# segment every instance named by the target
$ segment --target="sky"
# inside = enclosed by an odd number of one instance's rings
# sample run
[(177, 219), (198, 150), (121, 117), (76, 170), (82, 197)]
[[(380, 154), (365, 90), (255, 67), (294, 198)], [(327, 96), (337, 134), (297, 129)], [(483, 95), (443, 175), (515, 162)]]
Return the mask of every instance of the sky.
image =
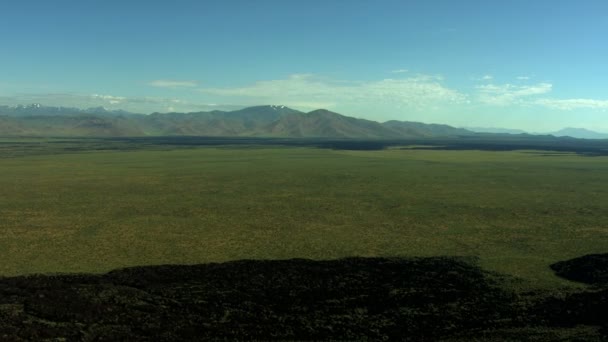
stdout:
[(604, 0), (478, 0), (256, 0), (152, 1), (148, 0), (0, 1), (0, 105), (37, 104), (85, 108), (101, 106), (143, 113), (181, 111), (227, 110), (262, 104), (284, 105), (305, 111), (323, 108), (347, 115), (379, 121), (398, 120), (448, 124), (459, 127), (503, 127), (539, 132), (557, 130), (564, 127), (580, 127), (608, 133), (608, 1)]

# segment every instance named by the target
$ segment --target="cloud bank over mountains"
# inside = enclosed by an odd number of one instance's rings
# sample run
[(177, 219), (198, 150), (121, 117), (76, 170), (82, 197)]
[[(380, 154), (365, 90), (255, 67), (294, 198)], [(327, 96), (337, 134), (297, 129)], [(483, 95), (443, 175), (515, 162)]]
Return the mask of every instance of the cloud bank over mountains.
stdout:
[(348, 81), (331, 79), (309, 74), (295, 74), (283, 79), (259, 81), (253, 84), (241, 87), (227, 88), (204, 88), (198, 89), (201, 93), (226, 99), (235, 98), (245, 101), (268, 103), (283, 103), (287, 105), (313, 108), (326, 107), (332, 108), (346, 103), (363, 104), (384, 104), (388, 103), (419, 108), (423, 108), (440, 103), (462, 103), (466, 102), (466, 96), (458, 91), (444, 86), (440, 77), (421, 75), (405, 78), (392, 78), (373, 81)]
[(515, 76), (512, 83), (500, 83), (490, 74), (474, 79), (474, 84), (468, 87), (454, 86), (440, 75), (413, 74), (404, 68), (391, 71), (394, 77), (375, 80), (357, 81), (336, 79), (315, 74), (293, 74), (283, 78), (262, 80), (248, 84), (230, 87), (216, 87), (194, 80), (175, 80), (161, 79), (145, 82), (147, 89), (169, 89), (169, 96), (129, 96), (121, 94), (46, 93), (0, 96), (0, 104), (7, 105), (38, 103), (54, 106), (66, 106), (84, 108), (101, 106), (111, 109), (121, 109), (138, 113), (207, 111), (216, 109), (231, 110), (253, 105), (281, 104), (302, 110), (310, 110), (318, 108), (350, 112), (359, 117), (374, 120), (407, 119), (440, 122), (459, 124), (455, 121), (450, 122), (448, 117), (475, 111), (491, 116), (494, 111), (509, 111), (541, 109), (562, 112), (570, 112), (578, 110), (604, 111), (608, 110), (608, 100), (587, 98), (558, 98), (550, 96), (556, 86), (549, 82), (530, 83), (528, 76)]

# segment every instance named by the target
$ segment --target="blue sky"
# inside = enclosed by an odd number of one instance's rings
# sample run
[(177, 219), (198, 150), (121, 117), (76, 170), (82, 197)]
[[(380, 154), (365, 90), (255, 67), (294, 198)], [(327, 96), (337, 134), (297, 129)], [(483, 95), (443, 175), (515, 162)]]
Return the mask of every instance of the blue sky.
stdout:
[(113, 0), (47, 1), (4, 1), (0, 8), (0, 103), (9, 105), (35, 103), (81, 107), (102, 106), (145, 113), (229, 109), (262, 104), (280, 104), (303, 110), (325, 108), (348, 115), (382, 121), (391, 119), (443, 123), (460, 126), (521, 128), (532, 131), (547, 131), (569, 126), (608, 131), (608, 0), (414, 1), (394, 0), (220, 1), (117, 1)]

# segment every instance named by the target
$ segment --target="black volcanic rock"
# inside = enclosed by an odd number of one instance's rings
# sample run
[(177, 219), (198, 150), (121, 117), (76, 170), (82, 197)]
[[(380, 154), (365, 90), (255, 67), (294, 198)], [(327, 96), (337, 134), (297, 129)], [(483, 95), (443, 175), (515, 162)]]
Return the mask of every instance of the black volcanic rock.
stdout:
[(544, 294), (535, 292), (511, 294), (501, 282), (513, 280), (485, 272), (464, 259), (441, 257), (426, 258), (352, 258), (324, 261), (298, 259), (267, 261), (244, 260), (217, 264), (152, 266), (127, 268), (100, 275), (40, 275), (0, 278), (0, 341), (59, 340), (77, 341), (126, 340), (166, 341), (187, 340), (406, 340), (421, 341), (447, 340), (458, 341), (480, 340), (503, 341), (531, 340), (538, 341), (564, 340), (571, 337), (581, 341), (598, 341), (607, 338), (608, 293), (604, 290)]
[(443, 258), (410, 259), (350, 258), (333, 261), (288, 260), (276, 261), (240, 261), (208, 265), (138, 267), (114, 271), (104, 275), (67, 275), (0, 278), (0, 339), (8, 338), (32, 340), (65, 338), (79, 340), (190, 340), (227, 339), (231, 340), (272, 339), (325, 340), (329, 339), (364, 340), (402, 339), (408, 337), (430, 339), (476, 328), (493, 327), (508, 309), (510, 296), (498, 289), (487, 275), (476, 267), (455, 259)]
[(558, 276), (571, 280), (577, 281), (590, 284), (604, 285), (608, 285), (608, 253), (603, 254), (591, 254), (565, 261), (558, 262), (550, 266)]
[(535, 316), (544, 321), (545, 324), (563, 327), (572, 327), (580, 324), (602, 326), (608, 330), (608, 288), (603, 290), (587, 291), (569, 294), (563, 297), (559, 296), (547, 298), (533, 308)]

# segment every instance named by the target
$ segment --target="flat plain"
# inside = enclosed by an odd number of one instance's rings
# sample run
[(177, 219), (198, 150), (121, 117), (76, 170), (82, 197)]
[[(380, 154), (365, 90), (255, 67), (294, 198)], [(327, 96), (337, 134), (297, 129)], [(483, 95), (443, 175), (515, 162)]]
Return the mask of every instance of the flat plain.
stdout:
[(0, 276), (42, 273), (106, 272), (120, 267), (165, 264), (191, 264), (246, 259), (276, 259), (305, 258), (321, 260), (357, 256), (367, 257), (454, 256), (476, 257), (481, 268), (516, 277), (528, 286), (551, 288), (578, 285), (554, 276), (549, 264), (587, 254), (607, 252), (608, 237), (608, 157), (526, 150), (514, 151), (441, 150), (400, 147), (369, 151), (259, 145), (210, 146), (128, 145), (90, 140), (50, 141), (34, 140), (1, 140), (0, 153)]

